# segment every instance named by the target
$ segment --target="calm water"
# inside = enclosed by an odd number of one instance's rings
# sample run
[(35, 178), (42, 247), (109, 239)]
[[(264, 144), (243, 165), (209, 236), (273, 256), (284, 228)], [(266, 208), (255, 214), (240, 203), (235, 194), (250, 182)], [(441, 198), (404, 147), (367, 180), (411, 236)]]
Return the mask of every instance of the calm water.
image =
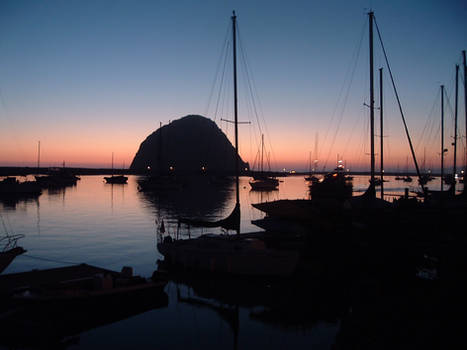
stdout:
[[(76, 186), (57, 191), (46, 191), (36, 200), (8, 203), (0, 202), (1, 217), (8, 232), (26, 235), (19, 243), (28, 252), (16, 258), (4, 273), (9, 273), (62, 266), (72, 263), (86, 263), (118, 271), (124, 265), (132, 266), (137, 274), (149, 277), (157, 267), (157, 260), (163, 258), (156, 250), (155, 220), (163, 218), (168, 230), (174, 232), (177, 216), (201, 216), (215, 219), (228, 215), (234, 206), (233, 183), (220, 187), (194, 182), (181, 191), (176, 191), (157, 196), (137, 192), (137, 177), (130, 176), (128, 185), (111, 185), (103, 183), (103, 176), (83, 176)], [(124, 320), (87, 331), (79, 335), (79, 343), (69, 346), (73, 348), (191, 348), (262, 348), (281, 349), (286, 347), (297, 348), (329, 349), (334, 344), (339, 328), (341, 314), (347, 310), (345, 304), (336, 310), (340, 296), (334, 296), (334, 286), (318, 285), (313, 290), (315, 299), (307, 303), (306, 313), (297, 318), (294, 312), (291, 317), (282, 307), (276, 315), (271, 303), (265, 305), (264, 299), (248, 291), (248, 285), (236, 288), (244, 296), (232, 304), (210, 293), (202, 292), (183, 283), (170, 282), (166, 288), (169, 299), (168, 306), (148, 311)], [(251, 221), (262, 217), (262, 213), (251, 207), (252, 203), (290, 198), (308, 198), (308, 189), (302, 176), (284, 178), (278, 191), (266, 192), (251, 192), (247, 178), (240, 178), (242, 217), (241, 232), (258, 231)], [(388, 193), (401, 194), (408, 184), (391, 179), (384, 187)], [(290, 297), (288, 309), (300, 306), (295, 297), (300, 291), (294, 286), (284, 294), (284, 298)], [(368, 177), (354, 177), (354, 191), (363, 191), (368, 183)], [(231, 289), (216, 285), (218, 295), (227, 295)], [(433, 181), (429, 186), (438, 189), (440, 184)], [(191, 235), (199, 235), (202, 231), (191, 231)], [(415, 182), (408, 187), (416, 190)], [(259, 291), (260, 296), (265, 296), (264, 291)]]

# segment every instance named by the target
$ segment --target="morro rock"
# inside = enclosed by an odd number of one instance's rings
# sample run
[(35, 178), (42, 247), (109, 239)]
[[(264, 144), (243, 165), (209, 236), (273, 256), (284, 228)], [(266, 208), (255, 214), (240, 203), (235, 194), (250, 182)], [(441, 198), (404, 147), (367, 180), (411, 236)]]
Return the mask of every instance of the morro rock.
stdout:
[[(212, 120), (198, 115), (189, 115), (161, 127), (146, 138), (141, 144), (132, 162), (130, 169), (140, 172), (150, 172), (154, 174), (166, 174), (172, 172), (176, 174), (198, 174), (204, 172), (212, 174), (235, 174), (235, 149), (226, 136)], [(239, 156), (239, 171), (249, 167), (248, 163), (245, 163)]]

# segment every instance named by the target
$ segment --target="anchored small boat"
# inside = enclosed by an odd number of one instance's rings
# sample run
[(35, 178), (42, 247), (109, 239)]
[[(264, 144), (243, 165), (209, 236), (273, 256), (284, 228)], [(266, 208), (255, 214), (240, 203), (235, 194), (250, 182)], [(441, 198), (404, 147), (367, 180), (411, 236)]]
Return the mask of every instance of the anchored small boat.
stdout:
[(114, 155), (112, 152), (112, 175), (109, 177), (104, 177), (106, 183), (111, 184), (125, 184), (127, 183), (128, 177), (127, 177), (123, 175), (114, 175)]

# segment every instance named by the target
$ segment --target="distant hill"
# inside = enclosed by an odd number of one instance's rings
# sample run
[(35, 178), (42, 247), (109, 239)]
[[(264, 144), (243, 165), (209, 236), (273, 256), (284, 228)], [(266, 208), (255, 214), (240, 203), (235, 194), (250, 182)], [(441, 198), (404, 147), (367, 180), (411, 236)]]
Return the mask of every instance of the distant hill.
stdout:
[[(141, 144), (131, 164), (130, 169), (139, 172), (146, 172), (149, 167), (154, 174), (167, 174), (172, 166), (174, 174), (200, 174), (203, 166), (206, 172), (212, 174), (235, 174), (235, 149), (226, 136), (212, 120), (199, 115), (188, 115), (160, 128), (147, 137)], [(240, 157), (240, 171), (250, 167)]]

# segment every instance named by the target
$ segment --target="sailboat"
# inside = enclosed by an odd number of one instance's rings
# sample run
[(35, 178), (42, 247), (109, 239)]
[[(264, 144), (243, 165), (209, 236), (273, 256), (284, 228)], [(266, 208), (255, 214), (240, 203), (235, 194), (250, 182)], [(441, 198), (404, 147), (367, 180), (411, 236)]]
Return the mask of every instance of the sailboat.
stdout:
[(257, 233), (240, 234), (239, 168), (238, 145), (238, 116), (236, 42), (236, 16), (234, 11), (232, 16), (233, 62), (234, 102), (235, 148), (236, 152), (235, 161), (235, 183), (236, 203), (232, 212), (227, 218), (214, 222), (209, 222), (201, 220), (183, 220), (184, 223), (196, 226), (211, 227), (219, 227), (236, 231), (236, 235), (226, 235), (204, 234), (197, 238), (183, 239), (175, 239), (168, 235), (163, 236), (165, 229), (160, 231), (161, 235), (157, 248), (164, 257), (164, 262), (170, 267), (176, 267), (197, 272), (204, 272), (236, 275), (241, 276), (263, 276), (267, 277), (288, 276), (294, 272), (299, 258), (299, 253), (295, 251), (288, 251), (269, 248)]
[[(310, 151), (309, 160), (309, 174), (304, 178), (306, 182), (307, 181), (313, 183), (311, 184), (318, 182), (319, 180), (319, 178), (313, 175), (314, 168), (313, 170), (312, 165), (312, 156)], [(316, 161), (315, 162), (316, 164)]]
[(104, 177), (106, 183), (111, 184), (126, 184), (128, 179), (129, 178), (123, 175), (114, 175), (114, 153), (112, 153), (112, 175), (109, 177)]
[(374, 129), (374, 112), (375, 108), (374, 103), (373, 31), (374, 12), (368, 12), (369, 17), (370, 61), (370, 129), (371, 152), (371, 176), (369, 186), (363, 195), (352, 197), (352, 184), (346, 181), (342, 163), (338, 161), (338, 165), (334, 172), (328, 174), (319, 182), (311, 186), (311, 200), (283, 200), (253, 204), (253, 207), (266, 213), (268, 217), (281, 219), (306, 221), (308, 222), (321, 221), (326, 220), (322, 214), (323, 210), (334, 211), (333, 214), (337, 213), (343, 209), (350, 210), (357, 212), (371, 213), (376, 209), (385, 209), (391, 207), (390, 203), (382, 199), (376, 198), (375, 183), (376, 185), (375, 168)]
[(403, 180), (403, 178), (404, 177), (400, 176), (400, 171), (399, 162), (397, 165), (396, 175), (397, 174), (395, 177), (395, 180)]
[[(448, 150), (444, 148), (444, 85), (441, 85), (441, 154), (441, 168), (440, 189), (439, 191), (433, 190), (428, 190), (429, 199), (433, 199), (436, 201), (440, 201), (443, 199), (447, 199), (452, 200), (456, 198), (455, 191), (455, 187), (456, 183), (455, 179), (456, 169), (457, 143), (457, 127), (458, 93), (458, 73), (459, 67), (460, 66), (456, 65), (456, 83), (455, 106), (455, 131), (453, 147), (454, 146), (453, 172), (450, 176), (451, 180), (448, 184), (451, 186), (446, 190), (443, 189), (443, 185), (446, 181), (446, 177), (444, 175), (444, 154)], [(465, 72), (465, 51), (464, 53), (464, 74)], [(465, 186), (464, 188), (464, 194), (465, 192)]]
[(401, 179), (405, 182), (411, 182), (414, 180), (409, 176), (408, 171), (408, 156), (406, 159), (406, 176), (405, 176)]
[(249, 183), (253, 191), (254, 190), (276, 190), (279, 185), (279, 179), (270, 176), (264, 172), (263, 162), (264, 156), (264, 135), (262, 135), (261, 142), (260, 170), (259, 174), (254, 174), (253, 179)]

